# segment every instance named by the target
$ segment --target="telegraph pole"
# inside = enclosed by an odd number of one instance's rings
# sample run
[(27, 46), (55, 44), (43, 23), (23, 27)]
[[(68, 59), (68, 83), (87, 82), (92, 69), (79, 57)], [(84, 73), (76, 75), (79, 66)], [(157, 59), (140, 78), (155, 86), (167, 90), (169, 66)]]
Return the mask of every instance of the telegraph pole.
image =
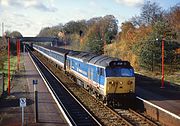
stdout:
[(10, 38), (8, 38), (8, 95), (10, 95)]
[(162, 48), (161, 46), (162, 50), (162, 53), (161, 51), (162, 55), (162, 66), (161, 64), (162, 69), (161, 67), (162, 71), (161, 69), (162, 73), (161, 84), (161, 88), (164, 88), (164, 46), (165, 36), (165, 32), (162, 40)]
[(19, 57), (18, 59), (19, 55), (19, 48), (18, 43), (19, 45), (18, 40), (16, 40), (17, 50), (17, 69), (19, 72)]
[(4, 23), (2, 21), (2, 36), (3, 38), (4, 28)]

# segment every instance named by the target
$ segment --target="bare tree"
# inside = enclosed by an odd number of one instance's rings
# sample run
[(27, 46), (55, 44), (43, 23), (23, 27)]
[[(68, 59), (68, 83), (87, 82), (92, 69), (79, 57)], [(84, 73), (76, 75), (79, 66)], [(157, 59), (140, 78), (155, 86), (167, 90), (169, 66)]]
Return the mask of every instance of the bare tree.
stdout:
[(157, 21), (161, 20), (163, 15), (163, 11), (161, 7), (155, 2), (151, 3), (152, 2), (148, 1), (142, 6), (140, 16), (135, 16), (131, 18), (132, 23), (137, 26), (146, 25), (146, 26), (148, 25), (152, 25)]

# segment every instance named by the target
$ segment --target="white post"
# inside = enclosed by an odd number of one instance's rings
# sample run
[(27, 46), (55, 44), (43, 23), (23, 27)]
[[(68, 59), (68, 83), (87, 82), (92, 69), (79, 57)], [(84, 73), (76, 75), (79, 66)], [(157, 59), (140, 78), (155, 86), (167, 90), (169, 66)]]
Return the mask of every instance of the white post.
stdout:
[(2, 22), (2, 38), (4, 35), (4, 22)]
[(24, 65), (25, 63), (25, 43), (23, 43), (23, 55)]
[(20, 98), (19, 102), (20, 100), (20, 106), (22, 109), (22, 126), (24, 125), (24, 107), (26, 107), (26, 98)]
[(25, 43), (23, 47), (24, 47), (23, 50), (24, 55), (25, 53)]
[(22, 107), (22, 126), (24, 126), (24, 107)]
[(38, 83), (38, 80), (33, 80), (34, 90), (34, 102), (35, 100), (34, 105), (34, 111), (35, 119), (35, 123), (39, 122), (38, 121), (38, 94), (37, 87), (36, 87)]

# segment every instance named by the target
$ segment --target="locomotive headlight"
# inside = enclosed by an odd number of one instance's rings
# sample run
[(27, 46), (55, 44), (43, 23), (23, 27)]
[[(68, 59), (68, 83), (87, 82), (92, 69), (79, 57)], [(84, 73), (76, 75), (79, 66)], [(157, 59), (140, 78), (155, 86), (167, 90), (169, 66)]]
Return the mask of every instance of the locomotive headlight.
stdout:
[(129, 90), (130, 93), (134, 92), (132, 91), (134, 90)]
[(111, 85), (115, 82), (112, 81), (110, 81), (109, 84)]
[(115, 82), (114, 81), (110, 81), (109, 83), (111, 86), (115, 86)]
[(133, 82), (129, 80), (128, 82), (128, 86), (129, 85), (133, 84)]
[(122, 83), (124, 82), (119, 82), (120, 85), (124, 84)]

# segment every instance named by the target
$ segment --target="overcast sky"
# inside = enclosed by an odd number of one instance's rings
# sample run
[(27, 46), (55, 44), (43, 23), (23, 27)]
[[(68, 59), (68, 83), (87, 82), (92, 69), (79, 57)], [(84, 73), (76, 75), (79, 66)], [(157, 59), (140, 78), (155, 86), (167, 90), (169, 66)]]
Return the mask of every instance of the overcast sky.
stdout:
[[(119, 23), (119, 25), (124, 21), (129, 19), (133, 16), (137, 15), (140, 13), (140, 9), (143, 4), (146, 0), (0, 0), (0, 20), (1, 26), (3, 21), (5, 25), (5, 30), (14, 31), (16, 30), (20, 32), (25, 36), (36, 36), (43, 27), (54, 26), (52, 25), (57, 25), (60, 23), (66, 23), (72, 20), (78, 21), (77, 20), (85, 19), (87, 20), (93, 17), (104, 16), (108, 14), (112, 14), (113, 15), (118, 19)], [(179, 0), (151, 0), (152, 2), (156, 2), (160, 4), (160, 6), (164, 8), (162, 9), (167, 9), (172, 6), (173, 6), (178, 3)], [(0, 26), (0, 33), (2, 36), (2, 31)]]

